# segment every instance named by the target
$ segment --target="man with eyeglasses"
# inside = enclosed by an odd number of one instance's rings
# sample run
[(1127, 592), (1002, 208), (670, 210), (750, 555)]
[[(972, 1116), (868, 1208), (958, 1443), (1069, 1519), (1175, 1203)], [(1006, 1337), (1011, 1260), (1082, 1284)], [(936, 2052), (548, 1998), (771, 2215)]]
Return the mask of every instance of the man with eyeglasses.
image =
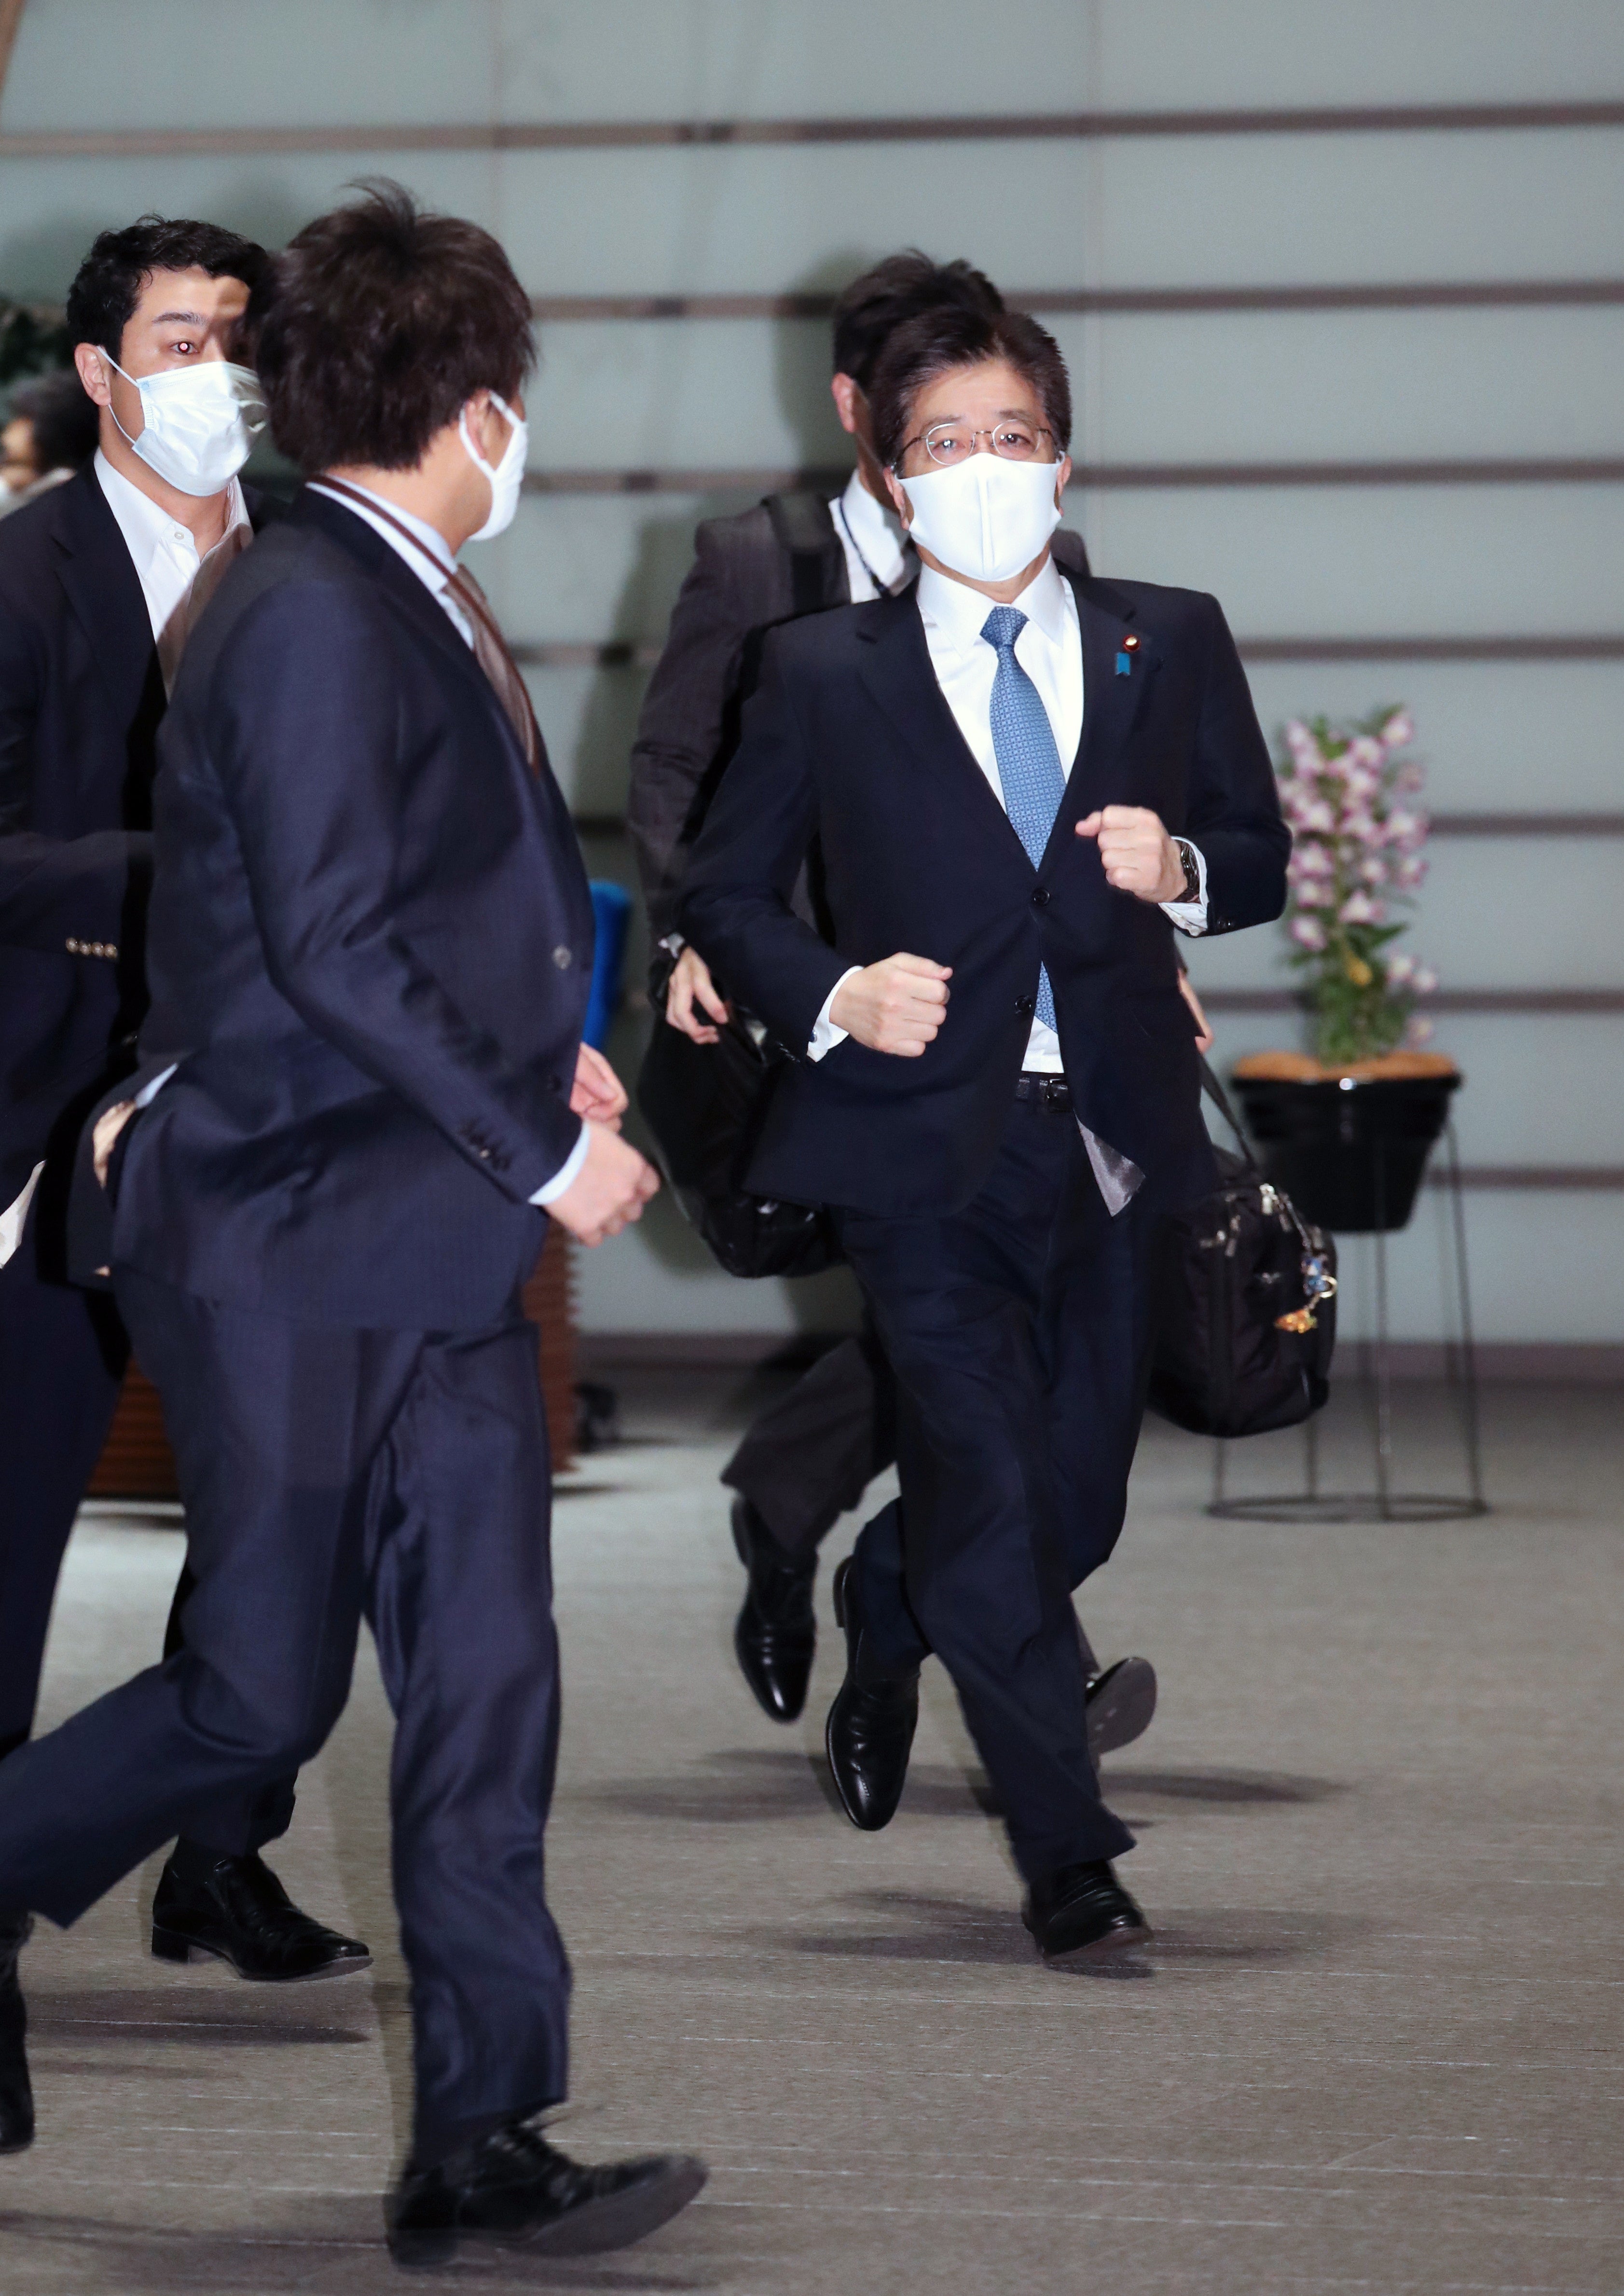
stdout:
[[(898, 331), (870, 390), (875, 447), (923, 567), (915, 591), (773, 634), (737, 754), (694, 851), (679, 922), (738, 995), (802, 1055), (773, 1103), (748, 1179), (763, 1195), (832, 1204), (898, 1382), (900, 1498), (867, 1525), (835, 1582), (849, 1669), (826, 1724), (831, 1765), (849, 1816), (871, 1831), (890, 1821), (905, 1778), (924, 1656), (942, 1658), (991, 1781), (1028, 1892), (1022, 1918), (1050, 1962), (1120, 1951), (1150, 1933), (1110, 1865), (1132, 1838), (1103, 1802), (1087, 1736), (1071, 1590), (1108, 1558), (1120, 1529), (1148, 1374), (1150, 1275), (1165, 1213), (1214, 1185), (1188, 1011), (1180, 997), (1173, 934), (1228, 931), (1280, 914), (1289, 841), (1239, 658), (1216, 601), (1193, 592), (1061, 572), (1051, 546), (1069, 467), (1070, 381), (1054, 340), (1021, 314), (935, 313)], [(814, 839), (822, 847), (834, 946), (794, 914), (790, 895)]]
[[(774, 495), (746, 513), (705, 521), (643, 709), (631, 758), (628, 821), (658, 952), (652, 990), (667, 1022), (701, 1045), (714, 1045), (732, 1010), (700, 948), (677, 931), (678, 898), (694, 841), (738, 741), (741, 713), (756, 684), (767, 630), (802, 616), (909, 591), (920, 565), (875, 453), (868, 393), (878, 361), (898, 329), (931, 311), (992, 316), (1005, 308), (997, 287), (962, 259), (941, 266), (913, 249), (887, 257), (845, 289), (833, 309), (832, 397), (857, 457), (849, 484), (832, 501), (815, 492)], [(721, 1476), (734, 1493), (731, 1527), (747, 1583), (733, 1639), (741, 1670), (765, 1714), (788, 1724), (801, 1715), (816, 1645), (813, 1592), (820, 1541), (896, 1457), (893, 1383), (871, 1323), (824, 1354), (752, 1423)], [(1136, 1656), (1103, 1667), (1088, 1651), (1086, 1660), (1090, 1737), (1096, 1754), (1129, 1742), (1149, 1726), (1157, 1699), (1154, 1669)], [(1080, 537), (1062, 529), (1052, 543), (1056, 562), (1081, 576), (1088, 567)], [(794, 894), (798, 914), (818, 921), (810, 878)]]

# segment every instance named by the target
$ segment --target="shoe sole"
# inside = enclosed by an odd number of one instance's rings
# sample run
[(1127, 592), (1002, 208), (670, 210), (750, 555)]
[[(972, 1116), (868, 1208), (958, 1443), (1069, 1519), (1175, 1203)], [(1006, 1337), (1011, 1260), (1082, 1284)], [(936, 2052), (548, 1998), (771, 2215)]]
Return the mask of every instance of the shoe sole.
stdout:
[(1062, 1970), (1107, 1961), (1122, 1951), (1146, 1945), (1152, 1940), (1153, 1933), (1147, 1925), (1111, 1930), (1105, 1936), (1077, 1946), (1051, 1951), (1040, 1948), (1046, 1966)]
[(605, 2252), (630, 2246), (662, 2227), (694, 2200), (708, 2180), (707, 2166), (696, 2159), (683, 2157), (673, 2161), (666, 2173), (636, 2187), (586, 2203), (559, 2221), (511, 2234), (474, 2227), (439, 2230), (421, 2234), (390, 2235), (389, 2245), (395, 2263), (407, 2269), (447, 2264), (463, 2242), (529, 2256), (562, 2257)]
[(289, 1985), (333, 1980), (361, 1973), (373, 1967), (372, 1957), (350, 1958), (299, 1975), (275, 1977), (256, 1975), (243, 1970), (228, 1952), (153, 1926), (150, 1950), (154, 1958), (183, 1965), (214, 1960), (227, 1967), (242, 1981)]
[(1146, 1732), (1155, 1714), (1159, 1687), (1153, 1666), (1147, 1660), (1128, 1660), (1106, 1689), (1096, 1696), (1087, 1709), (1087, 1731), (1090, 1751), (1096, 1759), (1135, 1742)]

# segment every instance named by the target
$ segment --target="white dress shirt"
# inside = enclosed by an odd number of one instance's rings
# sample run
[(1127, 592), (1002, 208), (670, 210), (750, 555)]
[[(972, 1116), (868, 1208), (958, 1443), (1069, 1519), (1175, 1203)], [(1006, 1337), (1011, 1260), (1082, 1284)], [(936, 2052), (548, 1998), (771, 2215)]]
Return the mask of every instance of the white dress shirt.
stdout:
[[(962, 735), (1002, 806), (1005, 802), (990, 721), (990, 704), (997, 665), (997, 652), (980, 634), (993, 603), (983, 593), (923, 565), (916, 591), (931, 663)], [(1048, 717), (1064, 775), (1068, 778), (1079, 747), (1084, 715), (1083, 663), (1080, 627), (1073, 587), (1048, 557), (1039, 572), (1013, 603), (1028, 618), (1014, 644), (1015, 660), (1033, 682)], [(1057, 1033), (1035, 1018), (1022, 1068), (1058, 1075), (1063, 1069)], [(1207, 914), (1205, 861), (1193, 845), (1200, 882), (1197, 900), (1161, 904), (1173, 923), (1190, 935), (1205, 931)], [(813, 1062), (824, 1057), (848, 1035), (828, 1017), (838, 989), (861, 968), (852, 967), (837, 982), (817, 1019), (807, 1050)]]
[(94, 457), (95, 475), (124, 539), (142, 586), (168, 692), (171, 688), (193, 615), (193, 595), (201, 582), (205, 598), (231, 561), (251, 537), (251, 529), (241, 485), (234, 476), (228, 484), (226, 524), (220, 542), (201, 555), (190, 529), (170, 517), (154, 500), (114, 467), (99, 447)]
[[(398, 504), (362, 488), (355, 489), (379, 505), (379, 512), (322, 486), (319, 480), (311, 482), (311, 488), (369, 525), (391, 547), (439, 603), (472, 652), (474, 634), (467, 618), (447, 590), (447, 582), (457, 570), (456, 557), (437, 529)], [(591, 1138), (583, 1119), (576, 1144), (553, 1177), (528, 1199), (533, 1204), (545, 1208), (570, 1187), (586, 1161)], [(418, 547), (414, 548), (389, 521), (392, 519), (408, 529)]]
[(906, 586), (919, 569), (916, 555), (906, 545), (905, 529), (891, 507), (881, 504), (864, 484), (860, 471), (854, 471), (842, 494), (832, 499), (829, 507), (845, 554), (851, 603), (869, 602), (883, 591), (893, 594)]

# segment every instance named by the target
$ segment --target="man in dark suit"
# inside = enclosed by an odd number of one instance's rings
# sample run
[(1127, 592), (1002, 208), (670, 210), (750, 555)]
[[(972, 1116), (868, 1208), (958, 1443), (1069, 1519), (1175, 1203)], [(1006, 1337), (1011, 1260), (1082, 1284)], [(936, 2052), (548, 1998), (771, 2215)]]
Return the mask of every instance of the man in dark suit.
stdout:
[(320, 1748), (345, 1703), (361, 1618), (370, 1622), (398, 1726), (391, 1784), (395, 1889), (412, 1982), (416, 2091), (413, 2152), (390, 2212), (401, 2260), (431, 2262), (472, 2232), (563, 2248), (619, 2244), (660, 2223), (699, 2188), (698, 2164), (662, 2159), (580, 2170), (546, 2144), (533, 2117), (565, 2094), (569, 1968), (543, 1893), (543, 1836), (555, 1759), (559, 1695), (548, 1558), (549, 1469), (534, 1343), (518, 1301), (551, 1214), (589, 1244), (636, 1218), (655, 1177), (617, 1132), (625, 1095), (579, 1037), (592, 964), (592, 906), (578, 849), (512, 656), (455, 551), (512, 519), (524, 470), (523, 379), (532, 352), (528, 300), (495, 240), (387, 186), (305, 228), (286, 250), (258, 348), (277, 444), (319, 479), (230, 574), (190, 645), (162, 737), (148, 957), (152, 1002), (135, 1070), (87, 1132), (113, 1210), (111, 1252), (119, 1307), (163, 1398), (185, 1499), (193, 1574), (184, 1648), (0, 1767), (0, 1909), (70, 1922), (199, 1806), (260, 1787)]
[[(916, 250), (881, 261), (844, 290), (833, 310), (832, 397), (857, 456), (849, 484), (832, 502), (813, 492), (773, 496), (749, 512), (705, 522), (645, 698), (632, 755), (627, 817), (659, 956), (652, 988), (668, 1023), (701, 1044), (713, 1044), (729, 1013), (701, 950), (677, 931), (677, 905), (694, 841), (738, 743), (741, 712), (756, 685), (767, 631), (802, 616), (908, 590), (919, 562), (893, 505), (874, 443), (868, 390), (884, 347), (898, 328), (933, 308), (997, 314), (1004, 303), (994, 283), (963, 260), (939, 266)], [(896, 1457), (895, 1390), (879, 1340), (867, 1318), (861, 1331), (821, 1356), (749, 1429), (721, 1476), (734, 1491), (732, 1533), (748, 1579), (733, 1639), (742, 1674), (766, 1714), (789, 1723), (802, 1712), (816, 1644), (813, 1591), (820, 1541)], [(1089, 1734), (1096, 1754), (1128, 1742), (1149, 1726), (1157, 1696), (1153, 1668), (1138, 1657), (1102, 1668), (1087, 1653)], [(1088, 570), (1080, 537), (1063, 530), (1053, 538), (1056, 562), (1078, 574)], [(794, 894), (798, 914), (822, 923), (808, 882)]]
[[(150, 219), (100, 235), (76, 276), (67, 302), (78, 373), (70, 380), (101, 440), (85, 468), (0, 525), (0, 1757), (25, 1741), (31, 1727), (53, 1595), (76, 1512), (105, 1439), (129, 1350), (112, 1297), (65, 1283), (62, 1210), (72, 1146), (86, 1104), (128, 1062), (145, 999), (144, 945), (155, 738), (191, 626), (268, 507), (234, 475), (250, 446), (258, 386), (236, 360), (236, 335), (268, 258), (238, 234), (204, 222)], [(209, 1951), (258, 1980), (342, 1974), (368, 1966), (366, 1948), (302, 1915), (258, 1853), (289, 1825), (295, 1786), (291, 1774), (246, 1801), (235, 1798), (191, 1817), (159, 1883), (153, 1948), (175, 1959)]]
[[(1162, 1213), (1213, 1185), (1189, 1014), (1179, 995), (1173, 930), (1223, 931), (1276, 916), (1289, 841), (1239, 660), (1216, 602), (1193, 593), (1058, 572), (1049, 545), (1069, 469), (1070, 388), (1059, 350), (1034, 321), (1015, 315), (931, 314), (897, 332), (871, 390), (875, 442), (923, 566), (915, 591), (775, 632), (741, 742), (690, 866), (679, 921), (728, 987), (801, 1055), (774, 1102), (748, 1178), (764, 1195), (832, 1204), (898, 1383), (900, 1501), (867, 1525), (835, 1584), (849, 1669), (826, 1727), (832, 1767), (849, 1816), (868, 1829), (889, 1822), (905, 1778), (923, 1656), (942, 1657), (998, 1798), (1028, 1891), (1024, 1919), (1047, 1957), (1113, 1950), (1148, 1933), (1109, 1863), (1132, 1839), (1103, 1806), (1084, 1726), (1084, 1678), (1070, 1592), (1108, 1557), (1120, 1528), (1148, 1373), (1148, 1278)], [(833, 947), (794, 914), (789, 897), (814, 839), (820, 847)]]

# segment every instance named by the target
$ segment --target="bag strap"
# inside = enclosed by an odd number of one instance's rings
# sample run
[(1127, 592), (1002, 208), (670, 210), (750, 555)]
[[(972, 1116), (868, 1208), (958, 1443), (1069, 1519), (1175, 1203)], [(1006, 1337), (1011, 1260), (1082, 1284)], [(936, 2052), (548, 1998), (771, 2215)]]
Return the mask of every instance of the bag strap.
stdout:
[(1252, 1175), (1260, 1181), (1265, 1178), (1245, 1131), (1235, 1113), (1215, 1072), (1203, 1055), (1199, 1057), (1202, 1091), (1215, 1104), (1238, 1142), (1243, 1157)]
[(791, 559), (793, 615), (816, 612), (844, 601), (834, 594), (845, 558), (827, 502), (810, 489), (769, 495), (764, 501), (777, 539)]

